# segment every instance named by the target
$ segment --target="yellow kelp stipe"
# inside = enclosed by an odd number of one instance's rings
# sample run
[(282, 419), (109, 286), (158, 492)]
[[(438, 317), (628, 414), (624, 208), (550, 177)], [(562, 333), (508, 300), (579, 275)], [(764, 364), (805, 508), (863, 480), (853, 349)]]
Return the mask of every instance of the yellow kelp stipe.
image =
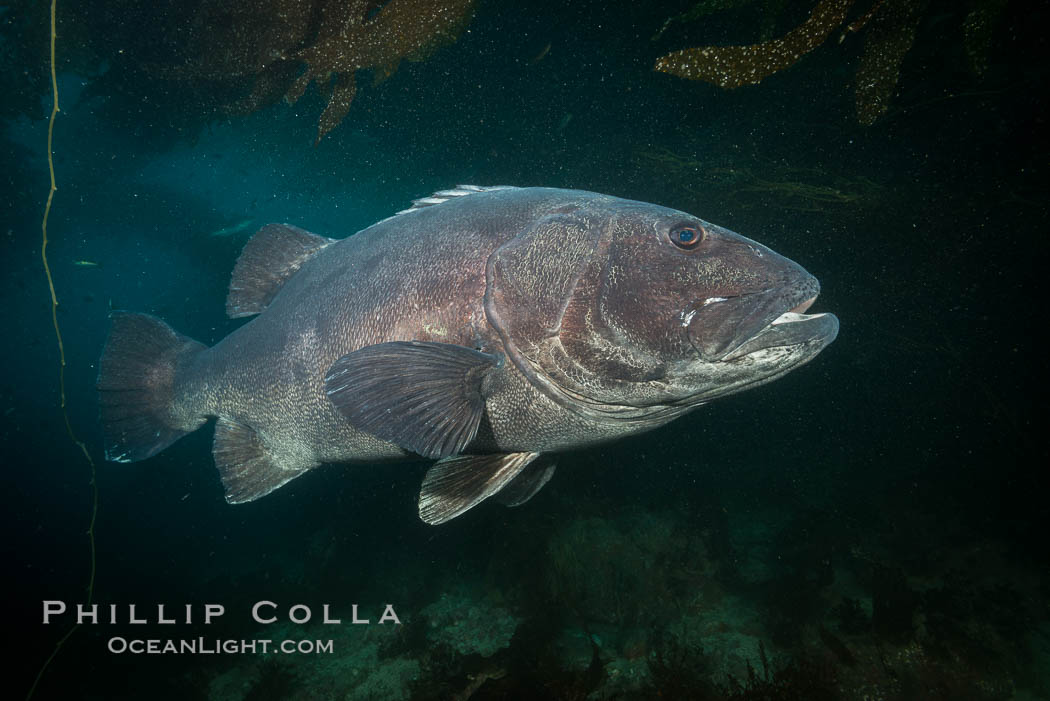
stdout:
[[(58, 302), (53, 279), (47, 257), (48, 234), (47, 226), (56, 186), (52, 144), (54, 123), (59, 111), (55, 56), (56, 30), (56, 0), (52, 0), (50, 7), (50, 70), (53, 98), (53, 105), (48, 124), (47, 143), (47, 158), (50, 181), (50, 187), (42, 220), (42, 236), (41, 257), (51, 297), (51, 315), (59, 351), (59, 375), (60, 407), (67, 432), (74, 444), (79, 447), (90, 467), (93, 498), (91, 517), (87, 532), (90, 554), (90, 571), (88, 579), (85, 604), (92, 604), (96, 564), (96, 550), (94, 532), (98, 508), (98, 492), (95, 463), (84, 443), (78, 439), (73, 431), (66, 406), (65, 383), (65, 361), (64, 346), (57, 317)], [(26, 696), (27, 701), (32, 697), (44, 673), (63, 645), (80, 626), (75, 623), (57, 642), (54, 649), (44, 662)]]

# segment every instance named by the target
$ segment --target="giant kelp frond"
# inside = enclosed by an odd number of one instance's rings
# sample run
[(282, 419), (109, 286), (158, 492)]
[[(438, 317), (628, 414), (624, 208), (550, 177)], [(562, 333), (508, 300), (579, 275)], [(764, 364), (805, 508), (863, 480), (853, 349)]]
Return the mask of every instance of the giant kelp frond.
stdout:
[[(871, 0), (866, 8), (854, 0), (820, 0), (804, 22), (780, 37), (752, 45), (691, 47), (667, 54), (656, 59), (655, 70), (688, 79), (708, 82), (727, 89), (757, 84), (772, 75), (791, 67), (834, 35), (842, 42), (851, 33), (862, 33), (864, 38), (862, 54), (857, 68), (854, 87), (856, 118), (863, 125), (871, 125), (887, 112), (896, 88), (902, 63), (915, 42), (919, 26), (929, 4), (928, 0)], [(974, 73), (980, 78), (986, 69), (995, 26), (1005, 6), (1005, 0), (972, 0), (971, 9), (962, 26), (962, 40)], [(852, 22), (846, 23), (851, 10), (859, 15)]]

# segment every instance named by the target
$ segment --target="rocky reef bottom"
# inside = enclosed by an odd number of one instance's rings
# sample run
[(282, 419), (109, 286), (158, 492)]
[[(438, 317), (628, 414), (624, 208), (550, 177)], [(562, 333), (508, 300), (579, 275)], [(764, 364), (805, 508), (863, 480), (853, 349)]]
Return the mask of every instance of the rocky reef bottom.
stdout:
[[(753, 512), (700, 521), (689, 513), (638, 508), (604, 516), (582, 513), (570, 520), (512, 532), (488, 560), (434, 576), (429, 565), (408, 560), (392, 564), (384, 577), (399, 582), (410, 607), (399, 607), (400, 624), (341, 625), (276, 623), (253, 634), (273, 640), (332, 640), (331, 650), (320, 654), (238, 656), (195, 669), (182, 686), (214, 701), (416, 699), (685, 699), (780, 700), (1033, 699), (1050, 697), (1050, 628), (1045, 607), (1046, 581), (1006, 561), (995, 543), (971, 540), (927, 550), (918, 534), (906, 550), (823, 513)], [(312, 547), (311, 568), (333, 568), (339, 552), (319, 533)], [(914, 523), (908, 533), (922, 534), (922, 524)], [(387, 602), (376, 602), (368, 611), (379, 612)]]

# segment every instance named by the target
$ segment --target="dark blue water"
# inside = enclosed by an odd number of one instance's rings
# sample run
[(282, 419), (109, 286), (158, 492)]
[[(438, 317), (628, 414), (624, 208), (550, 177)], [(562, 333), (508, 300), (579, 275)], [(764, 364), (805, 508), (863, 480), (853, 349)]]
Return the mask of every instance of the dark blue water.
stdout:
[[(732, 699), (1050, 699), (1044, 367), (1040, 346), (1048, 207), (1046, 10), (1021, 3), (916, 3), (917, 31), (888, 110), (870, 127), (856, 122), (853, 86), (870, 26), (837, 42), (840, 30), (797, 64), (755, 86), (730, 91), (652, 71), (656, 57), (689, 46), (754, 42), (801, 25), (814, 3), (751, 2), (698, 19), (683, 17), (693, 2), (481, 2), (459, 38), (378, 82), (364, 69), (346, 119), (314, 146), (324, 99), (314, 84), (294, 106), (277, 99), (248, 113), (229, 110), (255, 76), (209, 77), (175, 70), (190, 58), (217, 61), (202, 3), (58, 3), (57, 68), (61, 110), (54, 127), (55, 197), (47, 231), (65, 353), (69, 422), (98, 465), (95, 603), (117, 605), (118, 622), (82, 626), (61, 647), (35, 689), (35, 698), (136, 699), (659, 698)], [(209, 426), (142, 464), (105, 463), (94, 384), (111, 308), (147, 312), (210, 345), (243, 322), (226, 320), (223, 305), (232, 265), (254, 229), (283, 221), (338, 239), (406, 207), (411, 200), (459, 183), (581, 188), (679, 208), (748, 236), (801, 263), (822, 281), (816, 311), (833, 311), (842, 322), (839, 339), (811, 364), (772, 384), (714, 403), (649, 434), (560, 457), (557, 475), (536, 498), (516, 510), (488, 503), (439, 528), (421, 523), (415, 505), (426, 463), (318, 469), (253, 504), (227, 506), (212, 459)], [(58, 356), (40, 253), (42, 208), (47, 195), (47, 6), (22, 1), (2, 9), (2, 356), (0, 446), (8, 490), (4, 509), (6, 636), (16, 650), (5, 686), (12, 698), (24, 695), (73, 618), (42, 624), (44, 600), (85, 603), (90, 568), (91, 468), (67, 434), (59, 406)], [(332, 651), (295, 654), (141, 654), (113, 652), (114, 640), (176, 640), (332, 641)], [(971, 10), (988, 16), (987, 69), (975, 74), (965, 47)], [(278, 603), (276, 624), (256, 624), (250, 610), (259, 600)], [(311, 607), (313, 620), (297, 626), (286, 615), (294, 603)], [(402, 625), (377, 623), (385, 603), (394, 605)], [(157, 604), (177, 612), (178, 624), (157, 625)], [(226, 615), (205, 626), (204, 604), (222, 604)], [(392, 0), (368, 8), (372, 18), (410, 3)], [(342, 625), (319, 623), (325, 603)], [(372, 625), (350, 625), (353, 604)], [(150, 623), (128, 623), (131, 603)], [(858, 19), (872, 4), (858, 1), (848, 16)]]

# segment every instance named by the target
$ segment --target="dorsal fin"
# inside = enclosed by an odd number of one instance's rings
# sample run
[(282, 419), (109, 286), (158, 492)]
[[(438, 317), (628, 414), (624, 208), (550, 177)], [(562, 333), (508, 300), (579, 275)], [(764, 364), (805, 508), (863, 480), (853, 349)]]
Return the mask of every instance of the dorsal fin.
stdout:
[(453, 199), (482, 192), (488, 192), (501, 190), (518, 189), (513, 186), (487, 186), (465, 185), (457, 185), (455, 188), (436, 192), (427, 197), (413, 200), (412, 206), (404, 210), (397, 212), (398, 215), (443, 203)]
[(231, 318), (248, 316), (262, 312), (287, 280), (293, 276), (308, 259), (322, 249), (335, 241), (287, 224), (269, 224), (260, 229), (247, 243), (236, 263), (231, 279), (226, 305), (227, 314)]

